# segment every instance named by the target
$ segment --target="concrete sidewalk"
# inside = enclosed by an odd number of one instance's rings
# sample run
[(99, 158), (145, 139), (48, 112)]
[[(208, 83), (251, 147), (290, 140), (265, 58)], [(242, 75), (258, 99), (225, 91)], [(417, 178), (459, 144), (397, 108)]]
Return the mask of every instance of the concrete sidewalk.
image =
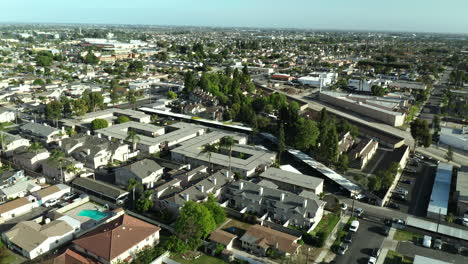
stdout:
[(325, 245), (320, 253), (313, 263), (317, 263), (329, 262), (334, 259), (336, 255), (332, 252), (331, 248), (337, 237), (338, 230), (339, 230), (345, 226), (348, 221), (350, 217), (349, 215), (345, 215), (340, 218), (340, 222), (337, 224), (325, 243)]
[(387, 255), (388, 251), (391, 250), (396, 251), (396, 249), (398, 245), (399, 242), (393, 239), (394, 235), (395, 235), (396, 229), (391, 227), (388, 237), (386, 237), (382, 244), (381, 248), (381, 252), (379, 257), (377, 260), (376, 264), (383, 264)]

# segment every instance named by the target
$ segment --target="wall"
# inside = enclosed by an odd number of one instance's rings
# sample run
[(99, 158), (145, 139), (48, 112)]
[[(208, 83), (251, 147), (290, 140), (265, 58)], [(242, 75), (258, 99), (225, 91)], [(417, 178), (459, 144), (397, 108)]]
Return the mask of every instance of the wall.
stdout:
[(63, 213), (81, 205), (86, 203), (90, 201), (90, 197), (89, 196), (85, 196), (87, 197), (82, 198), (79, 200), (73, 203), (67, 205), (56, 210), (56, 212), (63, 214)]
[(410, 148), (408, 146), (404, 146), (406, 147), (406, 152), (405, 150), (399, 162), (400, 168), (400, 172), (396, 175), (394, 180), (392, 184), (388, 190), (384, 197), (379, 203), (380, 206), (385, 206), (385, 205), (389, 200), (392, 194), (394, 188), (395, 188), (399, 181), (402, 174), (403, 170), (406, 166), (409, 156), (410, 152)]

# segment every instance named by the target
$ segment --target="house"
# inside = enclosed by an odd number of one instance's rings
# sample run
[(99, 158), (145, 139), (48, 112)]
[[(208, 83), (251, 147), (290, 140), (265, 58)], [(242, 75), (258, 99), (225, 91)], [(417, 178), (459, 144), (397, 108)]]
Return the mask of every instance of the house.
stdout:
[(2, 107), (0, 107), (0, 123), (11, 122), (15, 121), (16, 117), (16, 116), (15, 112), (9, 109)]
[(267, 256), (267, 251), (272, 250), (282, 255), (288, 256), (293, 255), (297, 253), (300, 246), (301, 245), (297, 243), (300, 238), (263, 226), (259, 225), (253, 225), (247, 229), (246, 233), (240, 238), (242, 244), (242, 248), (257, 255), (263, 256)]
[(324, 180), (319, 178), (314, 177), (297, 173), (291, 172), (276, 168), (271, 167), (259, 175), (260, 178), (265, 179), (274, 183), (279, 189), (298, 194), (305, 190), (313, 193), (318, 196), (323, 192)]
[(46, 202), (50, 200), (56, 199), (56, 200), (60, 198), (64, 195), (71, 192), (71, 187), (68, 186), (64, 184), (58, 184), (40, 190), (33, 193), (32, 192), (32, 196), (36, 197), (36, 198), (40, 204), (44, 204)]
[(20, 127), (21, 133), (26, 137), (32, 140), (42, 142), (46, 144), (49, 143), (60, 140), (68, 136), (65, 132), (59, 129), (46, 125), (30, 122)]
[(93, 112), (88, 113), (83, 116), (72, 119), (64, 119), (60, 121), (67, 127), (77, 128), (77, 127), (88, 130), (91, 122), (96, 119), (102, 119), (107, 120), (110, 126), (116, 123), (115, 121), (121, 116), (127, 116), (130, 120), (141, 123), (151, 123), (151, 116), (139, 111), (128, 109), (109, 108), (104, 110)]
[(7, 156), (11, 156), (14, 150), (15, 150), (21, 147), (28, 147), (30, 144), (29, 140), (25, 139), (20, 136), (1, 131), (0, 133), (0, 137), (3, 141), (3, 151)]
[(42, 173), (53, 180), (53, 182), (68, 182), (72, 180), (77, 177), (81, 171), (84, 171), (84, 164), (69, 157), (67, 158), (53, 159), (49, 158), (42, 163)]
[(125, 162), (129, 158), (130, 150), (128, 144), (122, 144), (119, 142), (113, 142), (102, 138), (89, 135), (83, 135), (79, 134), (69, 138), (67, 138), (59, 142), (59, 148), (63, 150), (66, 155), (70, 155), (78, 161), (82, 162), (87, 168), (95, 169), (107, 165), (112, 162), (117, 161)]
[(308, 191), (303, 191), (298, 195), (285, 191), (263, 186), (245, 180), (241, 180), (227, 185), (222, 195), (223, 201), (228, 201), (228, 206), (241, 212), (242, 213), (247, 212), (252, 213), (264, 219), (270, 219), (275, 222), (299, 227), (310, 230), (314, 228), (322, 218), (324, 212), (325, 202), (317, 199), (316, 195)]
[(98, 264), (100, 263), (88, 257), (84, 256), (73, 250), (69, 248), (67, 248), (65, 252), (63, 254), (48, 262), (44, 262), (44, 264)]
[(26, 197), (22, 197), (5, 203), (0, 205), (0, 223), (4, 223), (6, 221), (24, 214), (30, 211), (34, 208), (39, 207), (39, 204), (34, 196), (28, 196)]
[(354, 139), (349, 131), (342, 133), (339, 135), (338, 150), (339, 155), (343, 154), (341, 153), (346, 153), (354, 143)]
[(36, 179), (32, 180), (28, 180), (27, 178), (24, 178), (24, 179), (7, 187), (1, 189), (0, 192), (0, 202), (6, 202), (9, 200), (14, 199), (19, 197), (23, 197), (33, 192), (40, 190), (41, 188), (37, 183)]
[(1, 235), (9, 248), (19, 253), (29, 259), (33, 259), (67, 243), (73, 239), (74, 235), (80, 231), (80, 222), (72, 217), (66, 215), (54, 220), (46, 219), (42, 222), (30, 221), (26, 221), (20, 222), (8, 231)]
[(127, 186), (130, 179), (134, 179), (138, 182), (144, 186), (149, 189), (154, 187), (154, 183), (159, 180), (163, 173), (164, 168), (154, 161), (149, 159), (144, 159), (120, 168), (115, 170), (115, 180), (117, 185), (123, 186)]
[(24, 147), (21, 147), (14, 151), (13, 156), (13, 163), (14, 163), (25, 168), (33, 171), (41, 167), (41, 162), (49, 158), (50, 154), (46, 149), (42, 149), (35, 151), (31, 151)]
[(0, 173), (0, 189), (13, 185), (21, 181), (27, 180), (23, 170), (12, 170), (8, 171), (5, 171)]
[(378, 149), (379, 144), (376, 140), (372, 139), (362, 139), (350, 153), (349, 155), (352, 159), (356, 159), (358, 160), (359, 168), (363, 169), (372, 158), (377, 151)]
[(238, 237), (237, 236), (233, 234), (227, 232), (220, 229), (218, 229), (210, 233), (209, 240), (214, 243), (224, 245), (227, 250), (231, 250), (233, 245), (234, 240)]
[(214, 106), (218, 105), (219, 102), (216, 96), (212, 95), (212, 94), (201, 89), (196, 89), (191, 92), (189, 96), (189, 100), (194, 104), (199, 104), (209, 106)]
[(111, 264), (125, 262), (130, 262), (137, 252), (147, 248), (152, 247), (159, 242), (159, 234), (160, 228), (131, 216), (125, 214), (108, 223), (100, 226), (79, 238), (73, 241), (72, 247), (78, 252), (84, 255), (88, 255), (102, 263)]

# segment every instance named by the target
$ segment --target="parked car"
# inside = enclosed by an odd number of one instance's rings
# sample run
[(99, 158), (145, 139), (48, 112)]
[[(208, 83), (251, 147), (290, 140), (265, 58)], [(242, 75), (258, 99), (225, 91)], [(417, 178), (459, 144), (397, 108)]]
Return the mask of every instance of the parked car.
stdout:
[(432, 241), (432, 237), (427, 235), (424, 235), (422, 242), (422, 246), (427, 248), (431, 248)]
[(368, 264), (375, 264), (377, 260), (375, 257), (369, 257)]
[(404, 225), (406, 224), (405, 220), (401, 219), (394, 219), (393, 222), (397, 224)]
[(354, 219), (351, 223), (350, 228), (349, 226), (349, 231), (353, 232), (357, 232), (357, 231), (359, 227), (359, 221), (355, 220)]
[(468, 217), (467, 219), (466, 217), (462, 219), (462, 225), (467, 226), (468, 226)]
[(361, 200), (367, 197), (365, 194), (360, 193), (356, 195), (355, 194), (355, 199), (360, 200)]
[(424, 159), (425, 157), (422, 155), (418, 153), (415, 153), (414, 156), (420, 159)]
[(386, 225), (382, 227), (382, 233), (384, 236), (388, 236), (391, 228), (391, 227)]
[(399, 193), (395, 193), (392, 195), (393, 197), (394, 198), (401, 201), (406, 201), (406, 196), (403, 194)]
[(433, 245), (434, 249), (436, 249), (441, 250), (442, 248), (442, 244), (443, 244), (441, 239), (440, 238), (436, 238), (438, 239), (435, 239)]
[(405, 179), (401, 181), (403, 184), (407, 184), (411, 185), (412, 183), (412, 181), (408, 179)]
[(343, 210), (347, 210), (348, 209), (348, 205), (345, 203), (341, 203), (341, 209)]
[(353, 234), (352, 232), (348, 232), (344, 238), (343, 236), (343, 241), (348, 243), (352, 243)]
[(399, 210), (400, 208), (400, 206), (398, 204), (391, 202), (389, 203), (388, 204), (389, 209), (390, 208)]
[(380, 248), (374, 248), (371, 253), (371, 256), (376, 258), (379, 257), (381, 251)]
[(69, 193), (67, 193), (64, 195), (62, 197), (63, 200), (68, 200), (72, 199), (75, 195), (75, 193), (71, 192)]
[(406, 195), (408, 194), (408, 190), (404, 188), (400, 187), (398, 187), (394, 189), (393, 193), (397, 193), (401, 194)]
[(357, 217), (361, 217), (364, 211), (362, 208), (356, 208), (354, 211), (354, 215)]
[(389, 218), (385, 219), (384, 222), (385, 226), (392, 227), (393, 220)]
[(337, 250), (337, 254), (340, 255), (344, 255), (348, 249), (348, 247), (349, 247), (347, 243), (341, 243), (338, 248)]
[(52, 199), (47, 201), (44, 203), (45, 208), (46, 207), (51, 207), (57, 204), (58, 202), (58, 200), (54, 199)]

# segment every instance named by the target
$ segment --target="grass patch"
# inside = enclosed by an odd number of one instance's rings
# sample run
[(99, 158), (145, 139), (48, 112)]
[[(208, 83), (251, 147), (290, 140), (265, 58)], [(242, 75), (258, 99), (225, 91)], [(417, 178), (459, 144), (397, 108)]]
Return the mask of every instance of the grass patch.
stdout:
[(412, 264), (414, 259), (409, 257), (404, 256), (395, 251), (389, 250), (386, 257), (384, 261), (384, 264)]
[(416, 243), (416, 242), (422, 238), (422, 235), (415, 233), (407, 231), (397, 229), (394, 236), (394, 239), (400, 241), (411, 241)]
[(310, 233), (312, 235), (316, 235), (316, 233), (321, 231), (326, 233), (328, 237), (333, 230), (340, 219), (340, 217), (334, 214), (326, 214), (328, 215), (324, 215), (321, 220), (318, 224)]
[(188, 260), (184, 259), (179, 255), (171, 255), (171, 259), (173, 259), (173, 260), (183, 264), (224, 264), (228, 263), (226, 262), (221, 259), (206, 255), (202, 254), (199, 258), (191, 260)]

